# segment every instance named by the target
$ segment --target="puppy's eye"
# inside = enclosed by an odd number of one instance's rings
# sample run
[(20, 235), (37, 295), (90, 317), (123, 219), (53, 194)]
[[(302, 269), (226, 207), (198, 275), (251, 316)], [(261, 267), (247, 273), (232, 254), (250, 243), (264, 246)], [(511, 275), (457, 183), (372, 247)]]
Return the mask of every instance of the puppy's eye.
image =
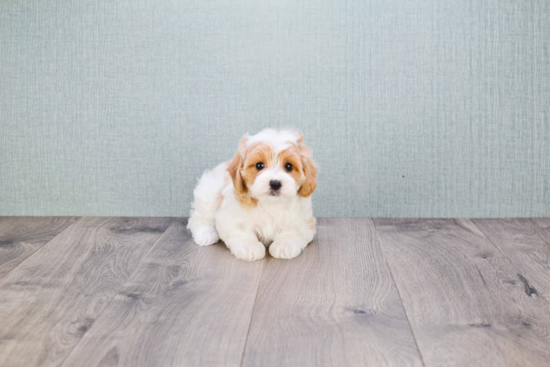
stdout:
[(256, 168), (257, 170), (261, 170), (264, 169), (265, 166), (264, 163), (260, 162), (256, 164)]
[(289, 163), (286, 163), (284, 167), (285, 167), (286, 170), (290, 172), (291, 170), (292, 172), (293, 166), (293, 165)]

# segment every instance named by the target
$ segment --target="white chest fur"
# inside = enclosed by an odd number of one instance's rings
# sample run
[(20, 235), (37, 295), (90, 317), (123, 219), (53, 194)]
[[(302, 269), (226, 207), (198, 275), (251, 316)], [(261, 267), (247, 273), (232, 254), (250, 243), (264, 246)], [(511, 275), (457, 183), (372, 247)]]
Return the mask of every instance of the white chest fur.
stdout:
[(233, 194), (233, 186), (229, 184), (224, 193), (224, 199), (221, 206), (216, 215), (216, 227), (222, 239), (227, 234), (237, 231), (251, 232), (255, 234), (260, 241), (265, 245), (269, 245), (274, 239), (279, 234), (292, 231), (298, 228), (306, 225), (306, 219), (312, 218), (311, 199), (298, 196), (287, 198), (267, 198), (267, 200), (260, 201), (252, 208), (242, 207)]

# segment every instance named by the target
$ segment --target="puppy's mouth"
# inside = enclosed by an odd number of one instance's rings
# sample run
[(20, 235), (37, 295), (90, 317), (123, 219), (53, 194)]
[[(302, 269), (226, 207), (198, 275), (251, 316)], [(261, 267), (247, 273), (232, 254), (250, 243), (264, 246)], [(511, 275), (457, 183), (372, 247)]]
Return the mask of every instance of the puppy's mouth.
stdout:
[(280, 191), (277, 191), (270, 189), (268, 193), (269, 196), (273, 196), (276, 197), (280, 196)]

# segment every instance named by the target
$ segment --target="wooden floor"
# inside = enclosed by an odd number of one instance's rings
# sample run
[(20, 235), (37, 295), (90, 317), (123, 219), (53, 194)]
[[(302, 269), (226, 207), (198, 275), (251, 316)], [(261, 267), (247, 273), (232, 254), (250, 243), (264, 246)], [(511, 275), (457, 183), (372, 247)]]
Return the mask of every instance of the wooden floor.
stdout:
[(465, 220), (461, 219), (318, 219), (318, 236), (297, 259), (290, 260), (268, 258), (252, 263), (236, 260), (222, 244), (206, 247), (196, 247), (185, 227), (186, 218), (128, 218), (0, 217), (0, 366), (434, 366), (550, 366), (550, 219)]

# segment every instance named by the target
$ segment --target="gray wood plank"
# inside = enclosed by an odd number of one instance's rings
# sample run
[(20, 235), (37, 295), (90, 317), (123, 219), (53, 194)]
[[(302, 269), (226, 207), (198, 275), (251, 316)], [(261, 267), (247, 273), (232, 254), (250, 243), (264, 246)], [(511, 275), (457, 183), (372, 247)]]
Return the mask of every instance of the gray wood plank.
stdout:
[(416, 345), (389, 270), (382, 253), (374, 226), (370, 219), (334, 219), (318, 219), (318, 233), (313, 243), (309, 245), (299, 257), (291, 260), (267, 259), (261, 281), (244, 356), (243, 366), (422, 366)]
[(392, 271), (421, 353), (425, 366), (550, 366), (550, 305), (540, 296), (527, 292), (516, 267), (496, 248), (470, 220), (439, 219), (433, 220), (420, 219), (408, 220), (376, 219), (375, 223), (380, 234), (382, 247)]
[(260, 261), (250, 263), (235, 258), (222, 243), (206, 247), (199, 247), (192, 240), (184, 223), (174, 223), (139, 267), (135, 274), (117, 294), (113, 301), (84, 337), (65, 362), (63, 366), (236, 366), (240, 365), (256, 294), (264, 262)]
[(0, 217), (0, 278), (9, 272), (37, 250), (56, 236), (79, 218), (73, 217)]
[(474, 222), (494, 245), (504, 253), (520, 271), (522, 275), (531, 281), (533, 288), (548, 300), (550, 300), (550, 219), (535, 218), (537, 219), (475, 219)]
[(0, 280), (0, 319), (2, 323), (0, 330), (0, 366), (57, 366), (62, 362), (136, 268), (141, 259), (147, 254), (173, 220), (169, 218), (82, 218), (38, 250), (24, 262)]

